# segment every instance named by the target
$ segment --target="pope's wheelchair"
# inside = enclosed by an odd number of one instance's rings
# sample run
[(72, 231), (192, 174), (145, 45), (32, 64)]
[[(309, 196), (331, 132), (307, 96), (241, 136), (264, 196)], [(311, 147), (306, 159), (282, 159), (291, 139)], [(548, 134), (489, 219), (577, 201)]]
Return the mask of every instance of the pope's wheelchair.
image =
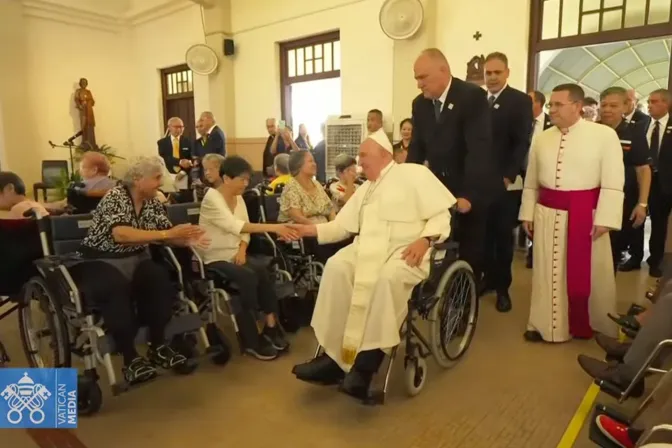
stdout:
[[(19, 304), (19, 322), (21, 341), (30, 367), (72, 367), (73, 355), (83, 359), (84, 369), (78, 378), (78, 410), (81, 415), (91, 415), (99, 411), (102, 404), (102, 392), (98, 382), (97, 365), (103, 364), (113, 395), (118, 395), (128, 390), (130, 386), (124, 381), (119, 381), (112, 362), (112, 354), (116, 353), (114, 340), (105, 331), (105, 325), (95, 307), (86, 302), (70, 274), (68, 268), (88, 261), (79, 257), (76, 252), (91, 223), (92, 215), (69, 215), (49, 217), (41, 217), (37, 212), (31, 211), (37, 221), (43, 256), (34, 262), (39, 274), (29, 279), (23, 287), (23, 295)], [(166, 328), (166, 338), (170, 339), (180, 335), (202, 332), (203, 322), (198, 314), (191, 312), (194, 307), (193, 302), (180, 295), (175, 302), (174, 316)], [(175, 371), (180, 374), (191, 374), (195, 369), (197, 364), (190, 362)], [(46, 338), (50, 339), (47, 346), (52, 359), (45, 359), (40, 350), (40, 342)], [(147, 342), (147, 328), (141, 327), (136, 337), (136, 345)], [(42, 315), (44, 323), (39, 325), (36, 318)]]
[[(415, 287), (408, 302), (408, 311), (400, 330), (401, 345), (391, 349), (382, 388), (372, 386), (365, 403), (373, 405), (384, 404), (388, 389), (393, 364), (400, 346), (404, 345), (405, 388), (409, 396), (417, 396), (424, 387), (427, 376), (427, 367), (426, 358), (433, 357), (439, 366), (445, 369), (455, 366), (467, 351), (475, 333), (479, 309), (479, 303), (475, 278), (471, 266), (463, 260), (459, 260), (459, 244), (453, 236), (456, 234), (457, 220), (452, 218), (453, 230), (449, 239), (442, 243), (434, 244), (430, 252), (430, 272), (428, 278)], [(428, 323), (429, 331), (429, 338), (424, 337), (417, 324), (418, 318)], [(313, 357), (319, 356), (323, 351), (319, 343)]]
[[(171, 257), (178, 271), (182, 289), (189, 289), (193, 292), (194, 300), (196, 307), (193, 311), (201, 315), (206, 324), (205, 332), (208, 337), (203, 340), (216, 344), (212, 347), (206, 343), (206, 351), (216, 353), (212, 360), (221, 364), (227, 362), (229, 355), (229, 351), (225, 336), (216, 325), (218, 315), (229, 318), (235, 331), (241, 353), (244, 351), (234, 310), (234, 298), (239, 294), (237, 285), (219, 272), (208, 268), (197, 251), (191, 248), (189, 253), (190, 263), (179, 262), (175, 256)], [(167, 214), (169, 219), (173, 225), (186, 224), (198, 225), (200, 214), (200, 203), (171, 204), (166, 206)], [(282, 300), (295, 295), (291, 275), (280, 266), (273, 257), (269, 257), (269, 267), (275, 279), (275, 288), (278, 298)], [(191, 358), (193, 348), (197, 342), (193, 335), (186, 335), (179, 346), (181, 352)], [(275, 242), (268, 234), (264, 234), (253, 240), (258, 241), (259, 245), (270, 247), (271, 252), (275, 251)]]

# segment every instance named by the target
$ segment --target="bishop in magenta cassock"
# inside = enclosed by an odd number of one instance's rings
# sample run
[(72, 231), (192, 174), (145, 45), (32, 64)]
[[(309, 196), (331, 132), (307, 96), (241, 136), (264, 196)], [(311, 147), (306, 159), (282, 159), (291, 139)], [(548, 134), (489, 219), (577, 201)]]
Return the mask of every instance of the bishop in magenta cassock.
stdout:
[(549, 103), (551, 118), (555, 126), (536, 136), (531, 146), (519, 218), (533, 241), (534, 261), (531, 306), (525, 338), (530, 341), (564, 342), (574, 338), (590, 338), (594, 331), (614, 336), (617, 329), (606, 314), (616, 312), (616, 290), (609, 235), (609, 230), (619, 230), (622, 222), (624, 167), (619, 138), (612, 128), (581, 119), (580, 112), (584, 92), (578, 85), (566, 84), (555, 87)]

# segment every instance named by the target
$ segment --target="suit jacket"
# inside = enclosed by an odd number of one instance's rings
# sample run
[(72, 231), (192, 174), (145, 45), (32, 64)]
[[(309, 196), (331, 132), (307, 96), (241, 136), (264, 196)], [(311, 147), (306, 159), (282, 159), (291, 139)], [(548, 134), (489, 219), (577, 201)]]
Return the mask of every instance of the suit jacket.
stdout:
[(506, 178), (513, 183), (523, 170), (523, 164), (529, 149), (533, 128), (532, 101), (528, 95), (507, 85), (500, 93), (490, 108), (492, 123), (492, 140), (496, 158), (498, 170), (501, 178)]
[(198, 138), (195, 148), (195, 156), (201, 158), (208, 154), (213, 153), (219, 154), (226, 157), (225, 142), (225, 134), (219, 126), (215, 125), (207, 138), (205, 145), (203, 143), (203, 137)]
[(180, 140), (179, 144), (180, 150), (180, 158), (175, 158), (173, 155), (172, 137), (169, 135), (163, 138), (162, 138), (157, 141), (158, 151), (160, 156), (164, 161), (169, 172), (174, 174), (180, 171), (179, 166), (179, 160), (182, 159), (191, 160), (193, 148), (192, 142), (187, 136), (180, 136)]
[(630, 122), (635, 123), (641, 123), (643, 122), (648, 123), (651, 117), (640, 110), (638, 108), (634, 113)]
[(491, 115), (485, 91), (477, 86), (453, 77), (438, 122), (435, 118), (433, 101), (420, 95), (414, 99), (412, 109), (413, 133), (406, 162), (423, 164), (426, 159), (431, 170), (457, 198), (464, 198), (475, 204), (487, 206), (493, 197), (504, 190), (504, 184), (495, 167), (496, 159), (492, 144)]
[(672, 118), (668, 118), (667, 124), (665, 128), (661, 127), (660, 131), (663, 135), (658, 154), (658, 178), (661, 189), (666, 195), (672, 195)]

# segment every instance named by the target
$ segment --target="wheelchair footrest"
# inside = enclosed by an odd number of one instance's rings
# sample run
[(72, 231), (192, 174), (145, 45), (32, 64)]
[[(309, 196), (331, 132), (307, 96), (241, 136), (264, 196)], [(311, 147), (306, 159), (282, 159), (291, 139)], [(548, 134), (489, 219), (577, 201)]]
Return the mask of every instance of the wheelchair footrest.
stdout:
[(279, 299), (295, 296), (296, 292), (293, 282), (289, 281), (281, 282), (276, 283), (275, 288), (276, 294)]
[(631, 419), (624, 414), (621, 410), (599, 403), (594, 406), (593, 419), (600, 415), (606, 415), (615, 420), (626, 425), (630, 426), (632, 423)]
[(615, 398), (620, 400), (622, 398), (624, 390), (620, 387), (610, 382), (602, 380), (594, 380), (595, 384), (599, 386), (601, 391)]
[(647, 309), (637, 304), (633, 303), (629, 308), (627, 312), (627, 315), (634, 316), (638, 315), (646, 310)]

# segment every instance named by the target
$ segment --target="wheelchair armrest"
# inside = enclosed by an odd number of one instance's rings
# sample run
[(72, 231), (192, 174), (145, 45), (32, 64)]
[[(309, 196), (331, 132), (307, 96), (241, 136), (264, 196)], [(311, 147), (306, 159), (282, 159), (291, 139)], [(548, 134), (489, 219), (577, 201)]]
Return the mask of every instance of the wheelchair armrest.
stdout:
[(34, 262), (37, 267), (42, 268), (48, 270), (53, 270), (58, 268), (61, 266), (65, 267), (66, 269), (76, 264), (78, 264), (96, 261), (95, 259), (86, 259), (82, 258), (79, 254), (73, 253), (72, 254), (58, 255), (52, 255), (39, 259)]
[(433, 244), (432, 251), (436, 252), (440, 251), (457, 250), (460, 244), (455, 241), (446, 240), (445, 242)]

